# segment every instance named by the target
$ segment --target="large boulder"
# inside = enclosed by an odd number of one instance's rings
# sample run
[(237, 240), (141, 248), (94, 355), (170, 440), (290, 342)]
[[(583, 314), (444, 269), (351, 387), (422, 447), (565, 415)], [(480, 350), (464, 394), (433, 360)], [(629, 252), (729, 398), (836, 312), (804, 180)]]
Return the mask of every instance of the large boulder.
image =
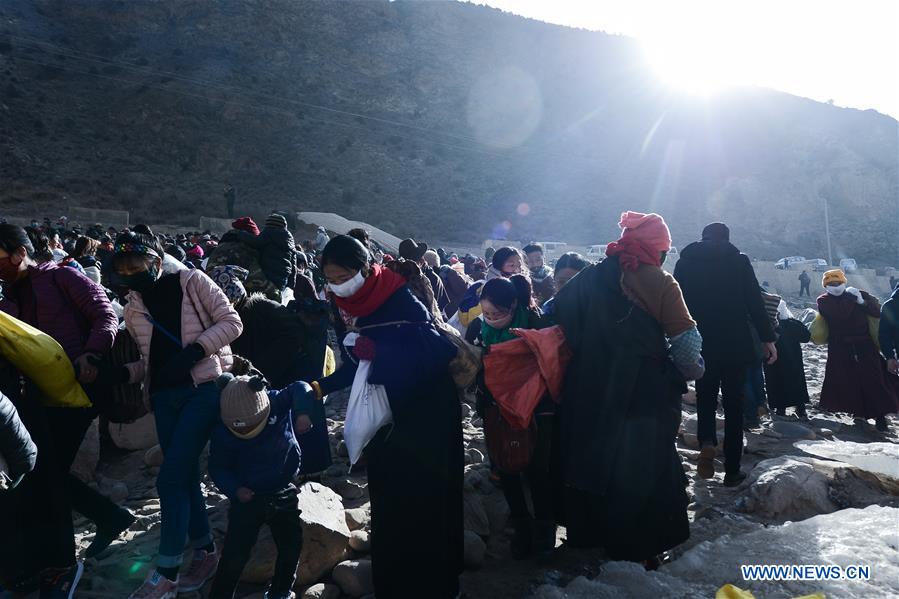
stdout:
[(94, 419), (87, 431), (76, 456), (71, 468), (71, 472), (80, 479), (85, 482), (90, 482), (95, 479), (100, 453), (100, 445), (98, 420)]
[(308, 588), (302, 595), (302, 599), (339, 599), (341, 594), (340, 588), (335, 585), (320, 583)]
[(370, 594), (374, 592), (371, 560), (349, 560), (340, 563), (334, 569), (332, 573), (332, 578), (340, 587), (343, 593), (351, 597), (362, 597)]
[(480, 536), (471, 531), (466, 530), (464, 533), (464, 563), (466, 567), (474, 569), (481, 568), (485, 563), (487, 548), (486, 544)]
[(151, 413), (142, 417), (131, 423), (124, 424), (120, 423), (110, 423), (108, 428), (110, 436), (114, 444), (119, 448), (125, 450), (146, 450), (158, 444), (154, 415)]
[[(316, 582), (333, 569), (344, 557), (350, 536), (345, 517), (343, 504), (339, 495), (332, 490), (317, 483), (306, 483), (300, 489), (298, 496), (303, 528), (303, 547), (298, 574), (298, 585), (307, 585)], [(260, 534), (250, 560), (243, 572), (241, 580), (248, 583), (261, 584), (268, 583), (273, 575), (277, 550), (268, 528), (264, 527)]]
[(748, 477), (749, 490), (742, 506), (745, 510), (767, 518), (783, 521), (789, 520), (794, 521), (802, 520), (818, 514), (830, 513), (838, 509), (829, 496), (829, 482), (826, 474), (815, 468), (814, 464), (793, 456), (783, 456), (763, 461), (757, 464)]

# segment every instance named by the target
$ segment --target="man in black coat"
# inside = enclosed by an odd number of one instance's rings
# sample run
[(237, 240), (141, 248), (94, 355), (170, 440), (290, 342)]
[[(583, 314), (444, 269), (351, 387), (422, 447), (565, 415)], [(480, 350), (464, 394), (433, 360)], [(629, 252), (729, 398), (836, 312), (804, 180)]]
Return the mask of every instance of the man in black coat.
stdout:
[(777, 358), (776, 337), (764, 305), (757, 279), (749, 259), (729, 242), (729, 228), (722, 223), (712, 223), (703, 230), (702, 241), (690, 244), (682, 251), (674, 273), (691, 314), (696, 321), (703, 340), (703, 355), (706, 366), (705, 376), (696, 382), (699, 441), (701, 448), (697, 474), (702, 478), (713, 478), (717, 443), (716, 428), (716, 413), (720, 388), (725, 417), (725, 486), (736, 486), (746, 477), (740, 470), (743, 441), (743, 391), (748, 367), (765, 356), (771, 365)]

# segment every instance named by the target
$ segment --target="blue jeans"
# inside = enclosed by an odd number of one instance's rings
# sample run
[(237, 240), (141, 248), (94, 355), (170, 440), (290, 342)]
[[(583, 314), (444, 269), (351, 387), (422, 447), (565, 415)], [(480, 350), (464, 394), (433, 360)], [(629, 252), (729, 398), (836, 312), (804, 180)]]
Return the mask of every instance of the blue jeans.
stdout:
[(204, 547), (213, 541), (206, 512), (205, 500), (200, 487), (199, 457), (210, 438), (214, 426), (220, 421), (219, 392), (214, 383), (209, 382), (195, 387), (189, 386), (160, 390), (152, 395), (157, 434), (165, 458), (156, 481), (161, 507), (161, 530), (159, 555), (157, 561), (158, 567), (176, 567), (181, 565), (186, 535), (194, 548)]
[(747, 368), (747, 377), (744, 389), (744, 419), (755, 423), (759, 419), (758, 408), (767, 405), (767, 398), (763, 370), (763, 366), (760, 365)]

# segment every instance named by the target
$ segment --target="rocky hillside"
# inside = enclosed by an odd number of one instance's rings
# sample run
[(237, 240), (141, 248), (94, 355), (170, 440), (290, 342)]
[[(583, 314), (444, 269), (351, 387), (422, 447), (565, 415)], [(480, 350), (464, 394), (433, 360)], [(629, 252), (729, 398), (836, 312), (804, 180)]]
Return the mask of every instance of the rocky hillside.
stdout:
[(759, 258), (825, 255), (823, 201), (829, 202), (835, 256), (848, 255), (870, 264), (899, 264), (899, 184), (897, 180), (897, 121), (874, 112), (843, 109), (771, 91), (743, 89), (707, 100), (671, 96), (655, 82), (634, 40), (555, 26), (457, 2), (207, 0), (4, 0), (0, 10), (0, 214), (56, 216), (69, 204), (131, 209), (133, 219), (195, 225), (198, 215), (221, 216), (223, 182), (235, 183), (240, 211), (260, 214), (274, 207), (339, 213), (403, 235), (473, 243), (506, 232), (513, 239), (543, 238), (586, 244), (609, 241), (622, 209), (655, 210), (667, 216), (680, 246), (697, 237), (701, 225), (716, 218), (730, 222), (738, 245)]

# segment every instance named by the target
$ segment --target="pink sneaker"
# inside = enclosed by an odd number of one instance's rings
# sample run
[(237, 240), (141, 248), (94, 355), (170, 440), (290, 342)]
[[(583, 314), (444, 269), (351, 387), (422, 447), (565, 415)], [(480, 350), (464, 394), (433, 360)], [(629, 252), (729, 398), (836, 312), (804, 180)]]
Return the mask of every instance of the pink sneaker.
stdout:
[(189, 592), (196, 591), (203, 587), (207, 581), (214, 577), (216, 572), (219, 560), (219, 555), (217, 551), (209, 552), (202, 550), (195, 550), (193, 558), (190, 563), (187, 571), (180, 577), (178, 586), (179, 592)]
[(161, 575), (158, 571), (154, 570), (141, 586), (129, 596), (129, 599), (175, 599), (179, 591), (179, 585), (177, 581), (172, 581)]

